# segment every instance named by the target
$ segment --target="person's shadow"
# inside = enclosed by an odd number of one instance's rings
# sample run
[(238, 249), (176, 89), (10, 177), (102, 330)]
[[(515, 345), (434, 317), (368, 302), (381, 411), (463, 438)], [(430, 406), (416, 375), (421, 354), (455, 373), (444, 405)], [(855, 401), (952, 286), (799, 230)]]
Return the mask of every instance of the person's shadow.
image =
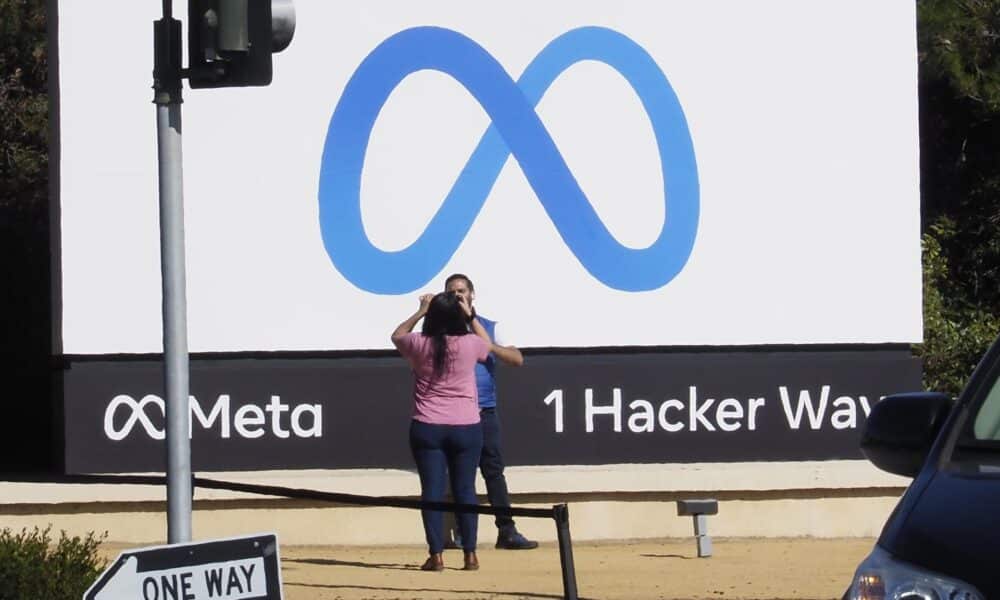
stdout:
[(381, 569), (389, 569), (409, 571), (419, 571), (419, 565), (414, 565), (395, 563), (369, 563), (357, 561), (348, 561), (333, 559), (305, 558), (299, 559), (283, 559), (282, 563), (296, 563), (326, 566), (342, 566)]
[[(515, 598), (532, 598), (558, 600), (563, 599), (562, 595), (526, 592), (507, 592), (503, 591), (435, 589), (431, 588), (401, 588), (344, 584), (338, 585), (330, 584), (295, 582), (285, 579), (284, 584), (290, 586), (330, 589), (360, 589), (397, 592), (434, 592), (467, 594), (475, 596), (507, 596)], [(419, 565), (392, 563), (369, 563), (358, 561), (346, 561), (334, 559), (306, 558), (297, 559), (282, 559), (282, 563), (294, 563), (325, 566), (342, 566), (381, 569), (390, 569), (408, 571), (419, 571)], [(587, 600), (581, 596), (581, 600)]]
[[(489, 590), (422, 588), (408, 588), (345, 584), (341, 585), (289, 582), (285, 581), (285, 586), (290, 586), (339, 590), (340, 589), (357, 589), (387, 592), (418, 593), (439, 592), (443, 594), (462, 594), (474, 597), (495, 597), (502, 596), (514, 598), (534, 598), (550, 600), (562, 600), (564, 595), (547, 594), (527, 592), (509, 592)], [(579, 600), (595, 600), (580, 595)]]

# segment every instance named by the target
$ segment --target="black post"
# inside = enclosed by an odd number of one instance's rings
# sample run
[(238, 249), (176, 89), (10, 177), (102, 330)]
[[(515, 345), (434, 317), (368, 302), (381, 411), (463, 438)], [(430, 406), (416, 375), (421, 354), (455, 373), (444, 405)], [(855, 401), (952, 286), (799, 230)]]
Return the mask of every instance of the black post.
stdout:
[(553, 505), (553, 516), (556, 522), (562, 574), (565, 600), (578, 600), (576, 580), (571, 538), (570, 534), (568, 508), (566, 504)]

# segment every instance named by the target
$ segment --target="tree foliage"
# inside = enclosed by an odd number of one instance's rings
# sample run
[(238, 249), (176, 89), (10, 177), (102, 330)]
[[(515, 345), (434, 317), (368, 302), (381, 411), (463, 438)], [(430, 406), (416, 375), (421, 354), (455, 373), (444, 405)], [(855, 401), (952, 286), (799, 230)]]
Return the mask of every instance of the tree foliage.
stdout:
[(929, 77), (947, 79), (954, 88), (958, 95), (982, 104), (985, 109), (994, 112), (1000, 110), (1000, 3), (995, 0), (921, 0), (918, 6), (920, 22), (918, 46), (921, 54), (922, 66)]
[(47, 89), (46, 18), (43, 0), (0, 0), (0, 202), (21, 206), (46, 202), (48, 153), (48, 102)]
[(0, 0), (0, 281), (5, 282), (0, 288), (0, 361), (16, 375), (25, 366), (44, 367), (50, 349), (51, 303), (48, 185), (48, 128), (47, 51), (45, 0)]
[(4, 382), (6, 415), (0, 426), (0, 469), (7, 471), (45, 468), (53, 463), (56, 450), (55, 429), (45, 425), (53, 422), (54, 407), (50, 401), (52, 380), (49, 368), (52, 345), (52, 273), (50, 243), (48, 118), (46, 0), (0, 0), (0, 381)]
[(924, 226), (924, 344), (916, 350), (924, 358), (925, 385), (932, 389), (957, 393), (984, 350), (1000, 330), (1000, 0), (919, 0), (918, 40), (920, 77), (922, 214)]

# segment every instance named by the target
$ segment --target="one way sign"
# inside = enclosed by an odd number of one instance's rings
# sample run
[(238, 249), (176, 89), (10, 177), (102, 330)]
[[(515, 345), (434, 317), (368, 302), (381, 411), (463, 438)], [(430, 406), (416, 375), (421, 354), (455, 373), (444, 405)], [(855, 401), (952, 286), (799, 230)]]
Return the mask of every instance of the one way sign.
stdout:
[(277, 540), (274, 534), (259, 535), (213, 541), (138, 549), (122, 553), (118, 558), (84, 594), (83, 600), (232, 600), (255, 599), (282, 600), (282, 590)]

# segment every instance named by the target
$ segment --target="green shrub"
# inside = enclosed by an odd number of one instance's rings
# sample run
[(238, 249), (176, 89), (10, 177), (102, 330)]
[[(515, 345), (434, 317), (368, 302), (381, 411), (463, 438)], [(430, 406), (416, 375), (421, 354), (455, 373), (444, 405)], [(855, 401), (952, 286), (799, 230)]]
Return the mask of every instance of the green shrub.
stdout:
[(947, 260), (940, 239), (949, 240), (954, 234), (954, 223), (947, 219), (939, 219), (922, 238), (923, 253), (924, 343), (915, 347), (915, 354), (923, 359), (925, 389), (958, 395), (983, 354), (1000, 331), (1000, 316), (992, 310), (979, 306), (969, 305), (961, 294), (956, 292)]
[(107, 534), (98, 537), (92, 532), (83, 537), (69, 537), (62, 531), (57, 542), (51, 539), (50, 526), (44, 529), (23, 530), (18, 534), (7, 528), (0, 531), (0, 600), (79, 600), (106, 567), (106, 561), (98, 556), (97, 549)]

